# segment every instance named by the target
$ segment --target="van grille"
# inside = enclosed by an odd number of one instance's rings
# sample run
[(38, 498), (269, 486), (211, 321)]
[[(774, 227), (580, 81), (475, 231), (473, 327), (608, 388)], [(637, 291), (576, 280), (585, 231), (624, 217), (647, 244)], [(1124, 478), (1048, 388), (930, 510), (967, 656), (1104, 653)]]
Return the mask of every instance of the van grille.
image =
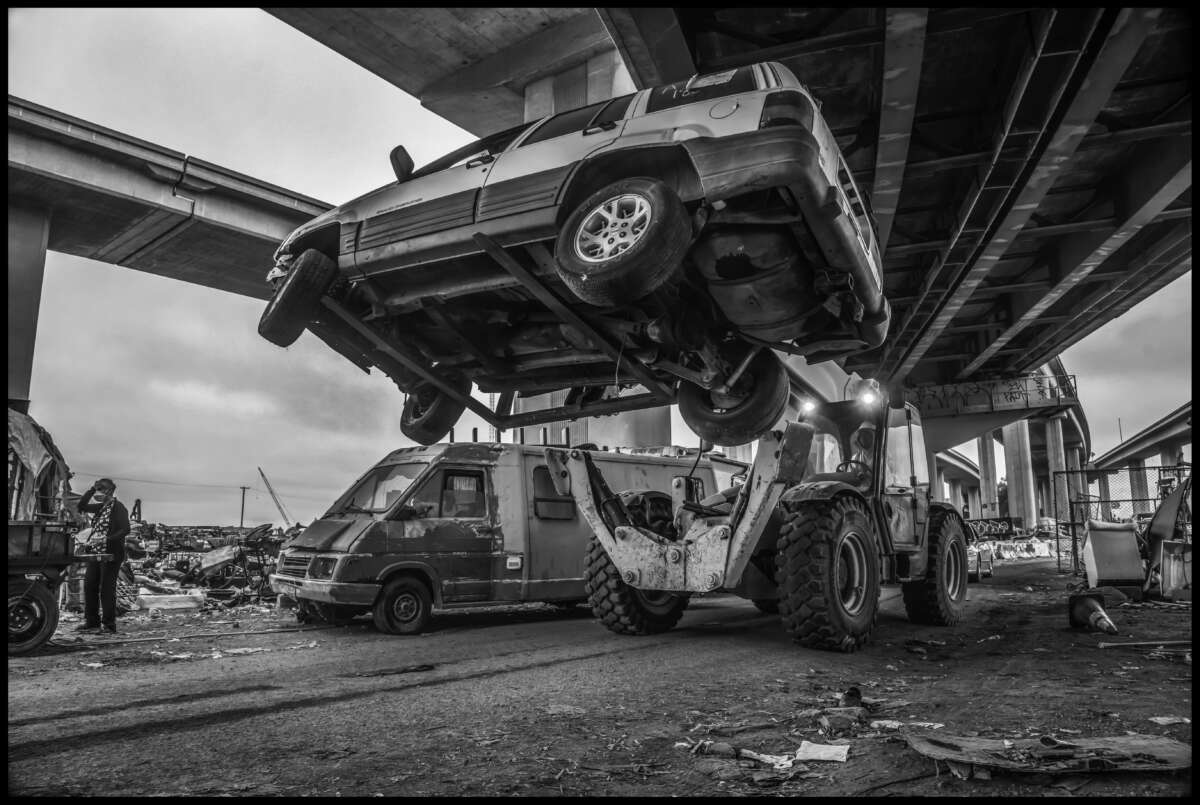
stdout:
[(282, 559), (277, 571), (277, 574), (299, 578), (305, 578), (312, 556), (307, 554), (286, 554)]

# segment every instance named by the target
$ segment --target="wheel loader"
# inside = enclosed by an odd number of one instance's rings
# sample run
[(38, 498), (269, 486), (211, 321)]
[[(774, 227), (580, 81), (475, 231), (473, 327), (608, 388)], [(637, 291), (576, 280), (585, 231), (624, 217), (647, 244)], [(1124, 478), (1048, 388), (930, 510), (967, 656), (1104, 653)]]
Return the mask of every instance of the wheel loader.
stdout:
[[(593, 531), (585, 566), (586, 589), (595, 615), (612, 631), (631, 635), (665, 632), (679, 621), (693, 593), (727, 592), (752, 600), (761, 611), (779, 614), (785, 629), (804, 647), (851, 652), (869, 641), (877, 618), (882, 583), (899, 583), (908, 617), (919, 624), (953, 625), (962, 617), (967, 591), (966, 531), (961, 514), (951, 504), (931, 499), (929, 467), (919, 412), (909, 403), (891, 404), (877, 384), (869, 382), (851, 399), (833, 402), (803, 401), (795, 419), (761, 437), (744, 483), (701, 499), (689, 476), (674, 476), (671, 490), (612, 490), (586, 449), (547, 447), (546, 460), (559, 495), (572, 495)], [(656, 499), (670, 507), (674, 518), (647, 519), (644, 506), (630, 507), (625, 501)]]

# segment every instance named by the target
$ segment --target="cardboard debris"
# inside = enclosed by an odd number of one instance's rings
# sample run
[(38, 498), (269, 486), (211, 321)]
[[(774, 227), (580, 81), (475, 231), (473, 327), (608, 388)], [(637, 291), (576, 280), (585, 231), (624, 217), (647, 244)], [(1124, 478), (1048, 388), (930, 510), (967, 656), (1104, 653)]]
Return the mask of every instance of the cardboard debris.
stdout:
[(897, 720), (886, 719), (873, 721), (869, 723), (870, 729), (897, 730), (904, 726), (920, 728), (937, 729), (943, 728), (945, 724), (930, 722), (902, 722)]
[(843, 762), (847, 761), (849, 745), (835, 745), (815, 744), (808, 741), (802, 741), (801, 745), (795, 754), (793, 761), (824, 761)]
[(1073, 739), (1067, 743), (1046, 735), (1028, 739), (990, 739), (945, 735), (933, 736), (910, 734), (904, 736), (910, 747), (919, 753), (934, 760), (1004, 771), (1052, 774), (1110, 771), (1176, 771), (1191, 768), (1191, 746), (1169, 738), (1134, 733), (1123, 736)]

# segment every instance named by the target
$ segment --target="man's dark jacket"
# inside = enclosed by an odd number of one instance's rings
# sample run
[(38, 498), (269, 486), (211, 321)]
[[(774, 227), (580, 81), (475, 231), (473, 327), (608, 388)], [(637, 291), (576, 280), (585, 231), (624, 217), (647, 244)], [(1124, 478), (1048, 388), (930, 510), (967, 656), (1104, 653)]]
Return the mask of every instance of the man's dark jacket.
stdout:
[[(125, 553), (125, 538), (131, 531), (127, 508), (121, 502), (114, 497), (112, 510), (110, 516), (108, 532), (105, 544), (105, 552), (114, 554), (115, 558), (123, 558)], [(90, 503), (95, 490), (90, 489), (83, 494), (77, 505), (78, 509), (82, 512), (93, 515), (101, 510), (103, 503)]]

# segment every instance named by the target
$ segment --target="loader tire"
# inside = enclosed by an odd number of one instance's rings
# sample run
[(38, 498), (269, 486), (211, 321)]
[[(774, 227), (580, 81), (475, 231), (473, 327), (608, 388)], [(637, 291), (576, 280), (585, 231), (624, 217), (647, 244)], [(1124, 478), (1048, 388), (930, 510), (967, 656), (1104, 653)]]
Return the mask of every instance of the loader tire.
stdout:
[(965, 539), (961, 522), (954, 513), (941, 509), (930, 511), (929, 535), (929, 561), (924, 579), (901, 583), (903, 602), (910, 621), (921, 624), (952, 626), (958, 623), (964, 611), (967, 593), (968, 568)]
[(641, 591), (627, 584), (594, 534), (589, 540), (584, 571), (585, 589), (588, 594), (588, 602), (594, 614), (609, 630), (619, 634), (644, 635), (665, 632), (677, 624), (689, 602), (688, 595), (658, 591)]
[(852, 652), (867, 642), (876, 623), (881, 585), (879, 549), (870, 515), (864, 503), (852, 497), (841, 497), (831, 501), (807, 501), (789, 505), (780, 533), (776, 556), (780, 614), (784, 627), (799, 644), (812, 648)]

